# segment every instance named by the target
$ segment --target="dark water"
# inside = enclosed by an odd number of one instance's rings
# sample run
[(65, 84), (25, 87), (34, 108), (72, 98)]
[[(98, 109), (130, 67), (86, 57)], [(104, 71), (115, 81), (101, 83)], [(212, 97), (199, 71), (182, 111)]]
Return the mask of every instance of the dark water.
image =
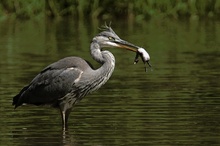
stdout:
[(17, 94), (24, 85), (28, 84), (39, 71), (52, 62), (67, 56), (80, 56), (90, 61), (98, 68), (98, 64), (93, 61), (89, 52), (89, 43), (93, 36), (99, 32), (97, 28), (105, 22), (91, 22), (66, 19), (54, 21), (48, 20), (37, 20), (23, 21), (9, 20), (0, 20), (0, 105), (0, 145), (17, 145), (21, 146), (28, 145), (81, 145), (95, 146), (120, 145), (156, 145), (188, 145), (195, 146), (220, 145), (220, 85), (219, 81), (220, 69), (220, 22), (214, 21), (186, 21), (164, 20), (153, 20), (140, 24), (129, 24), (123, 20), (111, 23), (114, 29), (120, 37), (142, 47), (146, 48), (151, 56), (151, 63), (153, 67), (153, 71), (144, 72), (142, 61), (133, 66), (134, 53), (116, 49), (109, 49), (116, 56), (116, 69), (107, 84), (98, 91), (86, 97), (78, 104), (70, 116), (68, 132), (62, 131), (59, 111), (48, 107), (22, 106), (15, 110), (11, 104), (13, 96)]

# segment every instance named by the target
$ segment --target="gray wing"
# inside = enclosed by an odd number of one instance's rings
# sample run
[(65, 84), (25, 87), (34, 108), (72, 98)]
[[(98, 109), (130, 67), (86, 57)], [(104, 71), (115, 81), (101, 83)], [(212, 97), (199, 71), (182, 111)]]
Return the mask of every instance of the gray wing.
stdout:
[(45, 104), (56, 104), (56, 102), (67, 94), (73, 91), (78, 89), (74, 86), (76, 80), (78, 81), (86, 67), (90, 67), (89, 66), (83, 59), (76, 57), (69, 57), (61, 60), (52, 64), (47, 67), (42, 71), (31, 81), (30, 85), (27, 86), (22, 89), (19, 94), (14, 97), (13, 101), (13, 105), (15, 105), (15, 109), (18, 106), (22, 105), (22, 103), (26, 103), (38, 105)]

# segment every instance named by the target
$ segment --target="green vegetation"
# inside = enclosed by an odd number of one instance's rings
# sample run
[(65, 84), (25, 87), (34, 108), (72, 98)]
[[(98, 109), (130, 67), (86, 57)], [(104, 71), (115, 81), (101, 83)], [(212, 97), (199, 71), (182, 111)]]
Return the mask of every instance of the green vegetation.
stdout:
[(39, 15), (51, 17), (63, 17), (68, 15), (75, 16), (80, 18), (87, 17), (101, 19), (116, 18), (120, 17), (138, 20), (148, 19), (155, 16), (168, 17), (178, 18), (187, 17), (187, 18), (194, 17), (210, 17), (219, 18), (220, 14), (220, 0), (121, 0), (119, 1), (111, 0), (52, 0), (0, 0), (0, 17), (9, 16), (13, 16), (28, 19)]

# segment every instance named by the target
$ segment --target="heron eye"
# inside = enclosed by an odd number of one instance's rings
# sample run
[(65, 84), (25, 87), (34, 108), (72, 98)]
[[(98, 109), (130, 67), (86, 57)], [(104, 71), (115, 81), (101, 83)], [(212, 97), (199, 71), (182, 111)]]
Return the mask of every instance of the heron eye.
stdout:
[(114, 40), (114, 38), (112, 37), (108, 37), (109, 40)]

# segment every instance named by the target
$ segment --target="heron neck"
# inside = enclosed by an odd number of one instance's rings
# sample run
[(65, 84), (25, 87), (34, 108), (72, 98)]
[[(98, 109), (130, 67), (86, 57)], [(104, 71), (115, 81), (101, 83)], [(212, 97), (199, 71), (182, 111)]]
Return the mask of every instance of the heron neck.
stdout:
[(107, 51), (102, 51), (103, 58), (104, 62), (101, 67), (95, 70), (94, 69), (94, 73), (93, 80), (91, 86), (93, 86), (91, 91), (94, 91), (98, 89), (108, 81), (112, 74), (114, 70), (115, 65), (115, 61), (114, 57), (111, 52)]
[(112, 71), (113, 72), (115, 65), (115, 59), (112, 53), (106, 50), (105, 51), (101, 51), (101, 48), (99, 44), (94, 40), (93, 40), (90, 47), (91, 55), (95, 61), (96, 60), (99, 63), (103, 65), (97, 70), (102, 70), (103, 72), (107, 71), (106, 72)]
[(111, 75), (114, 70), (115, 64), (115, 59), (112, 53), (106, 50), (107, 51), (101, 51), (103, 59), (102, 66), (98, 69), (96, 70), (99, 70), (101, 74), (109, 74)]
[(96, 90), (102, 86), (102, 85), (106, 83), (111, 76), (114, 70), (115, 64), (115, 59), (112, 53), (106, 50), (105, 51), (101, 51), (100, 46), (96, 43), (93, 42), (91, 45), (91, 54), (94, 60), (95, 60), (99, 63), (103, 65), (102, 66), (94, 71), (94, 76), (93, 80), (96, 85), (97, 86), (93, 89)]
[(101, 64), (103, 64), (105, 61), (102, 54), (101, 49), (99, 45), (96, 41), (93, 40), (90, 47), (90, 51), (91, 55), (95, 61), (96, 61)]

